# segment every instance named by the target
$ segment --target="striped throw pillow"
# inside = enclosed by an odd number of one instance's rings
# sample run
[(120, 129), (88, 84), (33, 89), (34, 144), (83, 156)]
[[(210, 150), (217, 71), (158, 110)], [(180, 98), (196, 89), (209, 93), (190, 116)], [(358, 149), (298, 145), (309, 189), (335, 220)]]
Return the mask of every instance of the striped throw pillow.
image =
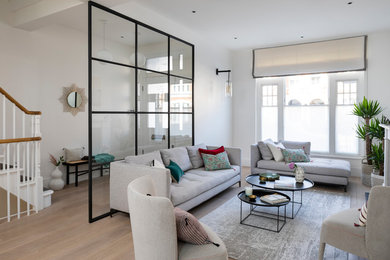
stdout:
[(179, 240), (193, 244), (197, 245), (208, 244), (212, 243), (217, 246), (220, 245), (210, 241), (207, 233), (196, 217), (186, 211), (176, 207), (175, 206), (174, 210), (176, 221), (177, 235)]
[(366, 226), (367, 218), (367, 211), (368, 213), (367, 206), (367, 201), (366, 204), (365, 202), (360, 210), (360, 212), (358, 224), (355, 223), (355, 226)]

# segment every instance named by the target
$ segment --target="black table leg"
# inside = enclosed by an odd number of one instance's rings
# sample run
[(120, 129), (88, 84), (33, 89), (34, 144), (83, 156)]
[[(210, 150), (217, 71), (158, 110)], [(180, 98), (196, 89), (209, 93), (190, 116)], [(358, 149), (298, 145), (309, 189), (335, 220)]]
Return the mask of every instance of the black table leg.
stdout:
[(103, 164), (101, 164), (100, 167), (100, 175), (102, 178), (103, 174)]
[(70, 173), (69, 172), (69, 165), (67, 165), (66, 168), (66, 184), (69, 185), (69, 177)]
[(76, 165), (75, 168), (75, 187), (79, 186), (78, 185), (78, 165)]

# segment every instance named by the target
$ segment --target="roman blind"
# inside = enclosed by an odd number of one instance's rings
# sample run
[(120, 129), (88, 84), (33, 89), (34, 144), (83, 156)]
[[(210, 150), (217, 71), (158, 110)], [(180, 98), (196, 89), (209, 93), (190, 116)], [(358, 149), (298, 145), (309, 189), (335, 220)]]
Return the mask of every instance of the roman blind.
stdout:
[(285, 46), (257, 49), (253, 50), (253, 78), (307, 74), (320, 73), (349, 71), (365, 70), (366, 66), (366, 36), (355, 37), (325, 41)]

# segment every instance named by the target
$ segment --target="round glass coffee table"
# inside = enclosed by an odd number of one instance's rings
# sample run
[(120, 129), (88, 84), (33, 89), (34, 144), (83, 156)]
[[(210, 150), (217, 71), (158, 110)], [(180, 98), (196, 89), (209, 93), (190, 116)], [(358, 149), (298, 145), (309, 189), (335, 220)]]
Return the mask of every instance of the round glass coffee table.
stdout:
[[(267, 181), (263, 183), (260, 182), (259, 174), (252, 174), (246, 177), (246, 182), (251, 185), (262, 189), (278, 191), (283, 191), (292, 192), (292, 198), (291, 202), (292, 208), (291, 217), (288, 216), (288, 218), (294, 219), (298, 213), (302, 206), (302, 198), (303, 194), (302, 191), (308, 189), (312, 188), (314, 186), (314, 182), (306, 178), (305, 178), (303, 183), (295, 183), (295, 176), (284, 175), (278, 173), (280, 177), (280, 182), (288, 183), (292, 185), (287, 187), (279, 186), (275, 187), (275, 181)], [(295, 198), (295, 192), (300, 192), (300, 200), (296, 201)], [(298, 204), (300, 206), (298, 208), (294, 207), (295, 204)]]
[[(286, 205), (291, 201), (290, 197), (285, 194), (273, 191), (266, 190), (262, 189), (253, 189), (253, 194), (257, 196), (255, 201), (251, 201), (247, 195), (246, 197), (245, 191), (241, 191), (237, 196), (240, 200), (240, 224), (275, 232), (280, 232), (284, 226), (286, 222)], [(258, 225), (251, 224), (244, 222), (251, 216), (255, 216), (269, 219), (276, 220), (276, 229), (270, 229), (266, 227)], [(276, 194), (284, 196), (288, 201), (272, 204), (263, 201), (259, 198), (265, 195), (270, 195), (272, 194)], [(260, 211), (255, 209), (259, 207), (273, 208), (277, 209), (277, 214), (272, 214), (265, 212)], [(248, 204), (250, 207), (249, 214), (243, 218), (243, 212), (242, 208), (243, 203)]]

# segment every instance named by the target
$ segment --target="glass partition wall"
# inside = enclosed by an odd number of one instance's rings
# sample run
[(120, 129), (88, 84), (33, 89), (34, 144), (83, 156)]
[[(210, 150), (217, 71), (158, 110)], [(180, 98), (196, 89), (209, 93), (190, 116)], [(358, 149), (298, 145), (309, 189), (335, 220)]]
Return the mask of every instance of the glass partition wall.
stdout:
[[(114, 155), (116, 160), (121, 160), (127, 156), (147, 153), (160, 149), (190, 145), (194, 143), (193, 85), (194, 65), (194, 46), (182, 40), (93, 2), (89, 2), (89, 100), (89, 158), (96, 154), (107, 153)], [(89, 223), (107, 216), (112, 213), (109, 204), (109, 171), (101, 176), (90, 170), (89, 175)], [(90, 160), (89, 170), (93, 168), (93, 161)]]

